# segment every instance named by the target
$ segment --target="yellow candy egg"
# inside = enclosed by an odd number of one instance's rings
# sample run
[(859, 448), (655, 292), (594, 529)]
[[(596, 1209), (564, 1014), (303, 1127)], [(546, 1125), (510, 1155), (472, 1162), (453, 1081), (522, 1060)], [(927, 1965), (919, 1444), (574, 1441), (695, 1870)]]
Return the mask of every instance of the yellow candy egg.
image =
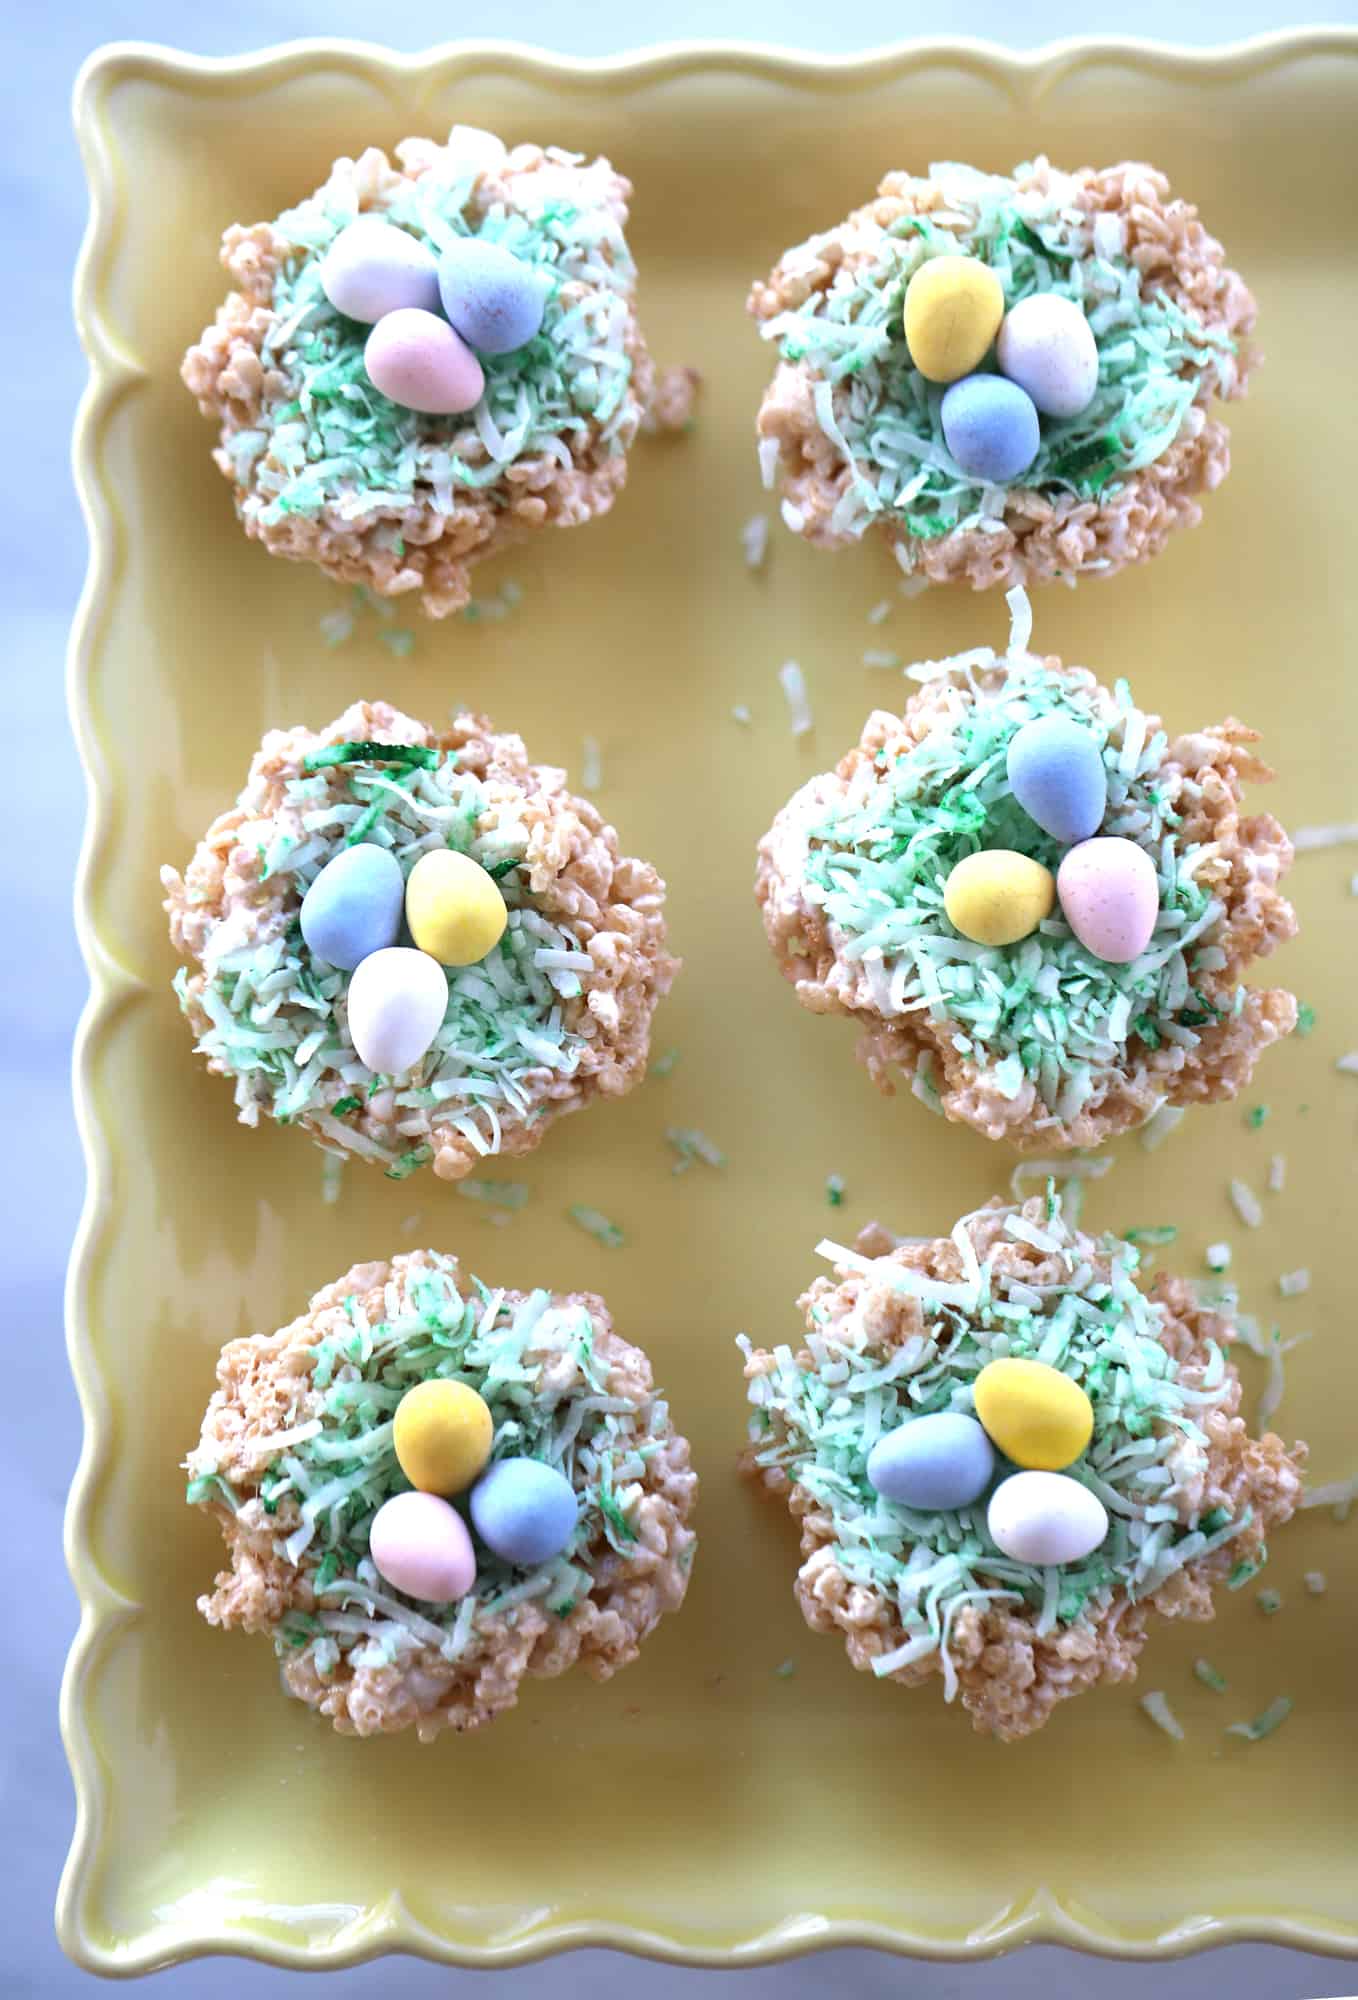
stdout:
[(394, 1418), (394, 1447), (400, 1467), (416, 1490), (446, 1497), (466, 1490), (488, 1462), (493, 1438), (493, 1420), (484, 1398), (466, 1383), (433, 1378), (415, 1386), (402, 1397)]
[(1093, 1430), (1093, 1408), (1087, 1395), (1075, 1382), (1048, 1364), (1028, 1359), (1006, 1358), (992, 1361), (978, 1374), (974, 1387), (975, 1412), (990, 1438), (1013, 1463), (1025, 1469), (1055, 1472), (1067, 1468), (1087, 1447)]
[(904, 331), (913, 365), (930, 381), (949, 384), (976, 370), (997, 336), (1005, 310), (1003, 287), (994, 271), (975, 257), (946, 255), (930, 259), (916, 270), (907, 287), (904, 304)]
[(494, 949), (505, 929), (508, 915), (504, 898), (494, 878), (468, 855), (445, 848), (425, 854), (414, 866), (407, 881), (405, 907), (407, 922), (415, 945), (443, 965), (462, 966), (478, 963)]
[(968, 939), (988, 947), (1011, 945), (1030, 935), (1054, 908), (1056, 889), (1053, 873), (1040, 863), (1011, 849), (990, 849), (966, 857), (951, 870), (944, 889), (944, 909), (951, 924)]

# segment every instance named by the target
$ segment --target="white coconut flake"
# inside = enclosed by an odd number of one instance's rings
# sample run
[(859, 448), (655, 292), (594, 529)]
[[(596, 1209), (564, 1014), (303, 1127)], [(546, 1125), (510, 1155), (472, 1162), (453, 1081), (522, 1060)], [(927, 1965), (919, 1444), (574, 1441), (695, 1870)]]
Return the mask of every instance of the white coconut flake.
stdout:
[(1218, 1273), (1226, 1271), (1230, 1266), (1232, 1259), (1232, 1248), (1228, 1242), (1220, 1241), (1208, 1245), (1205, 1252), (1205, 1259), (1209, 1270)]
[(1304, 1573), (1304, 1583), (1308, 1594), (1319, 1596), (1325, 1594), (1327, 1587), (1327, 1577), (1323, 1571), (1313, 1570)]
[(1300, 1268), (1280, 1274), (1277, 1287), (1284, 1297), (1293, 1297), (1301, 1295), (1310, 1290), (1311, 1276), (1309, 1269)]
[(1006, 592), (1006, 602), (1010, 615), (1010, 627), (1008, 651), (1011, 656), (1028, 652), (1032, 632), (1033, 620), (1031, 604), (1025, 589), (1019, 586)]
[(779, 668), (778, 677), (790, 714), (791, 733), (796, 737), (810, 732), (813, 726), (813, 719), (803, 670), (796, 661), (788, 661)]
[(602, 785), (603, 781), (601, 748), (597, 739), (591, 735), (583, 737), (582, 751), (581, 784), (587, 792), (597, 791)]
[(1269, 1192), (1278, 1193), (1284, 1190), (1286, 1179), (1286, 1157), (1282, 1154), (1271, 1155), (1268, 1171), (1267, 1186)]
[(1168, 1736), (1177, 1741), (1184, 1741), (1185, 1733), (1170, 1707), (1166, 1695), (1161, 1691), (1150, 1691), (1141, 1697), (1140, 1706), (1149, 1719)]
[(874, 604), (867, 614), (867, 622), (875, 626), (883, 623), (889, 616), (892, 608), (890, 600), (883, 599)]
[(737, 704), (731, 708), (731, 716), (738, 723), (744, 726), (750, 726), (752, 719), (751, 710), (746, 704)]
[(785, 499), (780, 504), (780, 511), (784, 524), (791, 532), (800, 534), (804, 526), (804, 514), (791, 500)]
[(892, 651), (876, 649), (867, 649), (862, 656), (863, 667), (881, 669), (899, 669), (902, 664), (900, 655)]
[(767, 553), (770, 525), (768, 516), (761, 514), (750, 517), (745, 523), (741, 531), (742, 544), (745, 563), (750, 569), (757, 569), (762, 566)]
[(1147, 1122), (1140, 1134), (1139, 1142), (1142, 1148), (1149, 1152), (1158, 1149), (1182, 1121), (1186, 1114), (1183, 1107), (1165, 1104), (1160, 1106)]
[(758, 459), (761, 483), (766, 491), (771, 491), (774, 485), (780, 452), (778, 438), (766, 437), (759, 440), (758, 448)]
[(1249, 1228), (1258, 1228), (1263, 1220), (1263, 1211), (1258, 1199), (1250, 1188), (1241, 1180), (1233, 1178), (1228, 1183), (1229, 1198), (1242, 1223)]
[(1292, 832), (1291, 837), (1294, 849), (1297, 853), (1329, 849), (1343, 845), (1358, 844), (1358, 822), (1301, 827)]
[(1358, 1075), (1358, 1050), (1349, 1052), (1337, 1059), (1335, 1066), (1340, 1073)]

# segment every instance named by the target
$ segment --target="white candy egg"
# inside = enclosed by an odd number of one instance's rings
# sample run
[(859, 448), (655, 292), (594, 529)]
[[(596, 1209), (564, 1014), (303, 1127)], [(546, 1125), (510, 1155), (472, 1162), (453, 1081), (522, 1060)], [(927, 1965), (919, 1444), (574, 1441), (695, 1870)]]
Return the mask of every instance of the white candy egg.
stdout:
[(427, 245), (377, 215), (363, 215), (343, 229), (335, 239), (321, 264), (320, 281), (326, 296), (339, 312), (365, 323), (374, 323), (390, 311), (411, 306), (436, 311), (439, 304), (437, 261)]
[(347, 998), (349, 1036), (361, 1060), (375, 1073), (398, 1076), (412, 1068), (427, 1051), (443, 1020), (448, 1002), (448, 983), (443, 967), (426, 953), (409, 947), (395, 946), (379, 950), (362, 960), (350, 979)]
[(1024, 389), (1039, 411), (1054, 418), (1071, 418), (1081, 413), (1093, 399), (1098, 379), (1098, 350), (1088, 321), (1078, 303), (1056, 293), (1037, 293), (1019, 302), (1006, 315), (997, 338), (996, 357), (1003, 375)]
[(1017, 1561), (1042, 1566), (1057, 1566), (1082, 1560), (1102, 1544), (1109, 1530), (1108, 1514), (1095, 1494), (1076, 1480), (1062, 1473), (1025, 1469), (1002, 1481), (991, 1497), (987, 1514), (989, 1534), (1003, 1554)]

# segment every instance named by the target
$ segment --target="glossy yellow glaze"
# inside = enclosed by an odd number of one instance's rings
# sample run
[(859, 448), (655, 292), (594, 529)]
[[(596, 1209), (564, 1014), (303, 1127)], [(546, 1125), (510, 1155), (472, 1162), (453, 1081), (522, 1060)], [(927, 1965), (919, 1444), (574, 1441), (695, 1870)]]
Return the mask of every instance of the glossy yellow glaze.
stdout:
[[(858, 666), (874, 602), (894, 606), (875, 643), (917, 659), (1004, 637), (1003, 600), (962, 591), (905, 600), (880, 546), (827, 556), (774, 527), (766, 569), (746, 571), (739, 530), (762, 510), (751, 425), (772, 361), (742, 312), (747, 283), (784, 248), (866, 199), (883, 169), (961, 155), (1000, 169), (1042, 147), (1064, 163), (1148, 155), (1166, 168), (1258, 290), (1268, 365), (1232, 420), (1237, 468), (1196, 529), (1147, 570), (1036, 596), (1036, 647), (1124, 675), (1174, 732), (1233, 712), (1260, 728), (1282, 781), (1250, 801), (1296, 823), (1353, 818), (1351, 768), (1333, 753), (1355, 722), (1358, 604), (1343, 493), (1358, 434), (1331, 328), (1358, 315), (1358, 213), (1351, 202), (1358, 38), (1326, 33), (1220, 56), (1071, 48), (1019, 59), (938, 44), (835, 65), (740, 50), (668, 53), (579, 71), (500, 49), (385, 59), (352, 46), (221, 65), (114, 52), (85, 74), (78, 116), (96, 209), (79, 281), (79, 318), (96, 370), (76, 450), (96, 551), (72, 656), (73, 711), (94, 794), (78, 907), (94, 989), (77, 1063), (92, 1190), (73, 1273), (69, 1341), (89, 1427), (67, 1539), (84, 1612), (62, 1706), (80, 1813), (58, 1914), (66, 1949), (102, 1971), (133, 1971), (208, 1948), (325, 1967), (388, 1948), (502, 1966), (566, 1943), (604, 1943), (724, 1965), (845, 1941), (966, 1957), (1042, 1936), (1143, 1956), (1249, 1935), (1355, 1950), (1352, 1817), (1358, 1750), (1350, 1659), (1358, 1528), (1315, 1513), (1278, 1539), (1269, 1577), (1288, 1607), (1264, 1621), (1247, 1590), (1227, 1596), (1216, 1626), (1159, 1631), (1140, 1686), (1167, 1690), (1188, 1740), (1161, 1738), (1124, 1687), (1072, 1702), (1034, 1740), (1000, 1749), (929, 1693), (879, 1686), (804, 1627), (790, 1594), (797, 1540), (784, 1514), (736, 1478), (745, 1409), (733, 1334), (795, 1341), (816, 1240), (879, 1217), (899, 1231), (935, 1232), (1006, 1184), (1009, 1156), (902, 1096), (880, 1099), (852, 1059), (853, 1028), (802, 1012), (770, 963), (750, 897), (754, 844), (787, 794), (855, 741), (867, 711), (902, 698), (904, 683)], [(321, 1204), (321, 1158), (295, 1130), (239, 1128), (226, 1086), (195, 1059), (176, 1009), (156, 879), (235, 793), (262, 732), (380, 694), (437, 721), (455, 697), (523, 733), (537, 758), (579, 769), (586, 733), (602, 745), (602, 807), (670, 879), (673, 938), (688, 967), (657, 1021), (657, 1047), (683, 1051), (671, 1076), (567, 1123), (516, 1173), (533, 1199), (506, 1230), (425, 1174), (398, 1185), (351, 1167), (336, 1205)], [(518, 1712), (471, 1739), (347, 1742), (280, 1696), (268, 1645), (208, 1630), (193, 1607), (219, 1561), (216, 1530), (185, 1504), (178, 1462), (195, 1436), (223, 1339), (284, 1322), (347, 1264), (421, 1242), (460, 1251), (491, 1283), (603, 1289), (625, 1334), (648, 1347), (703, 1471), (699, 1556), (687, 1605), (615, 1681), (531, 1684)], [(330, 651), (317, 622), (347, 598), (313, 571), (270, 559), (241, 535), (176, 363), (224, 290), (214, 246), (224, 224), (274, 214), (320, 180), (333, 156), (457, 118), (610, 155), (637, 184), (633, 236), (652, 344), (706, 377), (693, 433), (638, 448), (629, 487), (606, 522), (542, 537), (477, 578), (483, 596), (512, 576), (525, 594), (511, 618), (418, 627), (412, 654), (392, 659), (372, 618)], [(1354, 1471), (1350, 1254), (1357, 1082), (1332, 1070), (1354, 1038), (1340, 935), (1353, 851), (1303, 856), (1291, 880), (1306, 932), (1274, 965), (1318, 1011), (1315, 1034), (1268, 1053), (1249, 1101), (1274, 1107), (1257, 1133), (1235, 1105), (1201, 1109), (1154, 1155), (1127, 1141), (1087, 1203), (1096, 1224), (1179, 1223), (1178, 1267), (1224, 1236), (1263, 1321), (1316, 1335), (1290, 1358), (1281, 1428), (1311, 1437), (1316, 1479)], [(728, 1170), (670, 1174), (664, 1127), (699, 1124), (729, 1151)], [(1260, 1231), (1241, 1230), (1224, 1196), (1231, 1173), (1263, 1192), (1272, 1151), (1289, 1167)], [(805, 668), (817, 726), (792, 738), (775, 668), (794, 656)], [(1279, 1735), (1252, 1747), (1221, 1732), (1287, 1690), (1298, 1707)], [(626, 1226), (628, 1247), (609, 1253), (564, 1218), (570, 1201), (593, 1203)], [(1225, 1699), (1191, 1678), (1199, 1652), (1229, 1673)], [(1278, 1271), (1311, 1268), (1311, 1293), (1279, 1301)], [(449, 1843), (449, 1797), (478, 1838)], [(571, 1819), (524, 1810), (547, 1787)], [(1307, 1568), (1329, 1573), (1327, 1596), (1304, 1596)], [(845, 1176), (844, 1207), (826, 1208), (829, 1172)], [(1243, 1361), (1251, 1409), (1264, 1370)]]

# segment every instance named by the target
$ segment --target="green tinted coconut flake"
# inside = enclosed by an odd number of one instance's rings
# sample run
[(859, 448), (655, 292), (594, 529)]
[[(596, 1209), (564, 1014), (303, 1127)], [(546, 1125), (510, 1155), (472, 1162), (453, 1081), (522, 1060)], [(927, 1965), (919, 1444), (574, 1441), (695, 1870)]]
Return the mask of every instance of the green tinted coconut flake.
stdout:
[(946, 189), (948, 228), (923, 215), (903, 215), (888, 227), (875, 260), (844, 271), (827, 289), (812, 289), (804, 304), (769, 319), (760, 332), (778, 343), (783, 360), (809, 364), (817, 425), (850, 473), (828, 524), (834, 534), (860, 536), (875, 519), (898, 520), (917, 540), (1000, 527), (1008, 489), (971, 478), (959, 468), (944, 442), (941, 409), (945, 385), (930, 382), (913, 367), (901, 317), (906, 287), (917, 269), (933, 256), (961, 253), (984, 261), (1001, 280), (1007, 310), (1035, 293), (1052, 293), (1079, 305), (1096, 340), (1098, 386), (1088, 407), (1073, 419), (1044, 421), (1038, 455), (1014, 486), (1091, 501), (1116, 494), (1122, 480), (1162, 457), (1181, 433), (1205, 377), (1221, 395), (1234, 387), (1236, 346), (1227, 334), (1204, 325), (1161, 290), (1143, 296), (1141, 271), (1127, 254), (1121, 216), (1091, 213), (1075, 203), (1069, 178), (1055, 173), (1045, 190), (954, 163), (930, 165), (927, 178)]
[[(351, 742), (318, 749), (285, 788), (284, 813), (290, 832), (262, 823), (261, 880), (287, 879), (290, 893), (262, 935), (245, 940), (230, 922), (218, 926), (203, 954), (203, 990), (191, 995), (186, 966), (175, 977), (181, 1004), (209, 1016), (197, 1049), (234, 1073), (236, 1103), (244, 1123), (256, 1123), (262, 1111), (286, 1124), (305, 1109), (316, 1117), (316, 1135), (333, 1150), (378, 1161), (398, 1180), (430, 1163), (429, 1146), (380, 1141), (352, 1121), (372, 1091), (393, 1086), (396, 1107), (414, 1114), (435, 1109), (483, 1157), (500, 1152), (505, 1126), (531, 1119), (545, 1073), (569, 1079), (577, 1069), (586, 1042), (566, 1027), (561, 1003), (582, 993), (579, 967), (589, 965), (575, 938), (534, 909), (526, 881), (527, 827), (501, 797), (490, 813), (485, 788), (474, 773), (459, 770), (456, 755), (422, 745)], [(407, 876), (422, 855), (446, 846), (468, 854), (496, 878), (509, 909), (506, 931), (489, 955), (474, 966), (447, 968), (449, 999), (445, 1018), (425, 1056), (400, 1086), (374, 1076), (357, 1055), (337, 1011), (351, 976), (313, 957), (302, 938), (299, 911), (306, 891), (329, 859), (360, 840), (387, 848)]]
[[(344, 1654), (354, 1668), (398, 1665), (425, 1646), (453, 1662), (466, 1650), (481, 1622), (536, 1598), (563, 1618), (589, 1591), (603, 1544), (628, 1552), (636, 1543), (635, 1513), (648, 1457), (669, 1422), (664, 1401), (647, 1397), (644, 1405), (608, 1391), (594, 1360), (594, 1323), (584, 1306), (555, 1303), (545, 1290), (513, 1300), (458, 1272), (455, 1259), (434, 1256), (409, 1289), (388, 1287), (390, 1317), (370, 1323), (357, 1297), (347, 1299), (347, 1324), (309, 1349), (304, 1383), (316, 1414), (285, 1432), (253, 1442), (254, 1492), (233, 1493), (216, 1471), (220, 1446), (205, 1439), (187, 1459), (189, 1501), (226, 1505), (277, 1525), (276, 1552), (307, 1579), (315, 1610), (291, 1609), (274, 1636), (279, 1655), (309, 1649), (323, 1678)], [(532, 1457), (558, 1468), (577, 1492), (580, 1518), (562, 1555), (531, 1570), (515, 1569), (482, 1547), (472, 1593), (447, 1606), (414, 1601), (381, 1580), (368, 1552), (369, 1527), (384, 1501), (410, 1488), (395, 1455), (393, 1416), (407, 1390), (431, 1378), (469, 1381), (487, 1401), (494, 1423), (493, 1457)]]
[(238, 431), (224, 442), (244, 492), (241, 513), (273, 528), (294, 514), (313, 518), (328, 506), (359, 526), (377, 510), (430, 509), (445, 516), (455, 512), (459, 492), (496, 485), (522, 459), (571, 463), (571, 445), (598, 427), (605, 451), (624, 452), (637, 421), (628, 393), (633, 364), (626, 348), (635, 271), (621, 228), (605, 209), (543, 198), (530, 214), (497, 206), (480, 215), (471, 207), (476, 163), (455, 158), (387, 192), (378, 212), (439, 254), (454, 241), (472, 235), (501, 247), (539, 273), (548, 293), (541, 331), (510, 355), (483, 357), (486, 388), (474, 411), (458, 423), (403, 408), (373, 388), (363, 364), (368, 329), (337, 311), (321, 288), (320, 267), (332, 242), (357, 216), (351, 187), (322, 189), (279, 217), (276, 232), (293, 247), (276, 275), (271, 299), (275, 318), (260, 357), (278, 392), (266, 408), (270, 427)]
[[(1049, 1261), (1014, 1275), (996, 1267), (993, 1251), (980, 1261), (965, 1217), (953, 1232), (965, 1276), (950, 1283), (825, 1242), (819, 1249), (839, 1270), (867, 1280), (858, 1309), (833, 1322), (821, 1303), (801, 1352), (776, 1347), (772, 1370), (749, 1378), (751, 1455), (759, 1468), (779, 1470), (831, 1519), (833, 1560), (847, 1579), (885, 1598), (902, 1626), (902, 1642), (872, 1661), (879, 1677), (938, 1654), (949, 1701), (958, 1687), (948, 1636), (962, 1609), (1001, 1601), (1030, 1610), (1038, 1637), (1099, 1614), (1118, 1590), (1134, 1603), (1150, 1597), (1181, 1568), (1225, 1546), (1249, 1526), (1252, 1512), (1184, 1515), (1172, 1495), (1205, 1460), (1203, 1415), (1226, 1401), (1232, 1389), (1222, 1352), (1212, 1344), (1200, 1388), (1183, 1385), (1161, 1337), (1166, 1312), (1136, 1286), (1137, 1249), (1110, 1234), (1097, 1243), (1109, 1275), (1090, 1265), (1087, 1241), (1074, 1235), (1054, 1187), (1045, 1199), (1006, 1211), (1004, 1234), (1041, 1249)], [(882, 1498), (867, 1480), (866, 1459), (878, 1438), (907, 1419), (939, 1411), (972, 1412), (974, 1380), (986, 1363), (1005, 1355), (1054, 1365), (1084, 1389), (1095, 1410), (1092, 1442), (1066, 1474), (1095, 1493), (1109, 1514), (1108, 1538), (1091, 1556), (1055, 1569), (1029, 1565), (1003, 1555), (988, 1531), (985, 1503), (929, 1515)], [(870, 1344), (862, 1306), (875, 1288), (911, 1295), (920, 1302), (923, 1329), (892, 1349)]]
[[(1026, 650), (1030, 614), (1024, 593), (1009, 593), (1014, 628), (1006, 655), (984, 649), (910, 670), (923, 683), (952, 680), (958, 692), (926, 736), (907, 750), (863, 760), (824, 812), (805, 819), (804, 895), (846, 939), (841, 956), (860, 965), (874, 1009), (887, 1021), (922, 1010), (955, 1026), (955, 1046), (971, 1056), (992, 1089), (1011, 1100), (1029, 1080), (1046, 1111), (1072, 1121), (1095, 1091), (1100, 1073), (1125, 1068), (1129, 1049), (1152, 1050), (1169, 1041), (1191, 1050), (1220, 1011), (1200, 983), (1224, 961), (1207, 941), (1224, 908), (1194, 877), (1208, 850), (1180, 840), (1161, 774), (1168, 740), (1133, 703), (1126, 682), (1117, 683), (1111, 711), (1088, 676), (1053, 673)], [(1148, 947), (1128, 964), (1107, 963), (1078, 941), (1057, 906), (1032, 935), (1015, 945), (988, 948), (957, 933), (944, 912), (944, 885), (956, 864), (983, 849), (1013, 848), (1056, 873), (1065, 849), (1034, 822), (1013, 797), (1006, 769), (1008, 743), (1027, 721), (1057, 713), (1089, 730), (1100, 748), (1109, 794), (1101, 834), (1134, 839), (1156, 866), (1159, 914)]]

